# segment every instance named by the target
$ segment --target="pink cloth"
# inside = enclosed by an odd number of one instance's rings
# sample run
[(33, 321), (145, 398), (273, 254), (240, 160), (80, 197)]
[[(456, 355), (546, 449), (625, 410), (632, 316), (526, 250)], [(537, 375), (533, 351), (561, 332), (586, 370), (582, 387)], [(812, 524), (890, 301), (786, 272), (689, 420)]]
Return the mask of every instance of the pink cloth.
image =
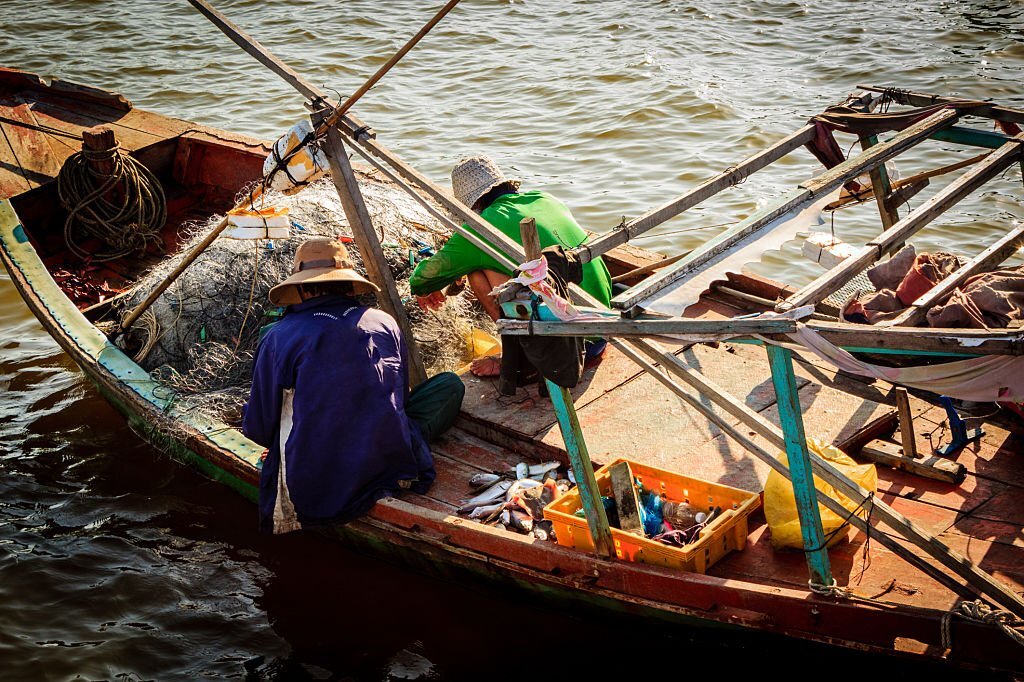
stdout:
[(583, 320), (599, 320), (602, 316), (586, 313), (581, 313), (567, 300), (559, 295), (548, 280), (548, 265), (546, 256), (542, 255), (537, 259), (521, 264), (518, 269), (520, 274), (512, 280), (529, 288), (541, 298), (558, 319), (562, 321)]

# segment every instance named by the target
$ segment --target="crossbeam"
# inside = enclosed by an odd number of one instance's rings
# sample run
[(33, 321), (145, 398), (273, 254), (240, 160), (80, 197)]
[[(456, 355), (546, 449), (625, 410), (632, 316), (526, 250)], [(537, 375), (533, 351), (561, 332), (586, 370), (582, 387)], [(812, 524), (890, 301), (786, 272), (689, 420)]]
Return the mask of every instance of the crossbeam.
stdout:
[[(910, 106), (923, 107), (941, 103), (955, 103), (969, 101), (969, 98), (963, 98), (944, 96), (930, 93), (916, 92), (883, 86), (865, 85), (857, 85), (858, 89), (881, 93), (887, 93), (898, 103)], [(990, 118), (994, 120), (1016, 123), (1024, 123), (1024, 109), (1019, 109), (1002, 106), (994, 103), (985, 103), (984, 105), (971, 109), (967, 114), (971, 116), (976, 116)]]
[(874, 326), (850, 323), (812, 320), (806, 323), (807, 328), (816, 332), (829, 342), (853, 352), (887, 351), (921, 355), (934, 354), (959, 354), (972, 356), (987, 355), (1024, 355), (1024, 332), (1008, 330), (993, 331), (972, 329), (944, 328), (921, 328), (899, 327), (881, 328)]
[(881, 323), (881, 326), (915, 326), (923, 320), (929, 310), (959, 287), (969, 278), (977, 274), (987, 271), (1000, 264), (1019, 250), (1024, 243), (1024, 225), (1020, 225), (1009, 232), (920, 297), (909, 307), (892, 320)]
[(991, 154), (904, 218), (862, 247), (859, 251), (796, 292), (778, 305), (776, 309), (782, 311), (819, 302), (835, 292), (866, 267), (901, 248), (906, 240), (973, 191), (1020, 159), (1024, 135), (1016, 137)]
[(628, 309), (687, 276), (696, 272), (721, 253), (762, 229), (781, 216), (812, 204), (817, 198), (834, 190), (849, 181), (896, 156), (937, 131), (953, 124), (960, 115), (955, 109), (943, 109), (907, 128), (887, 142), (881, 143), (803, 183), (796, 190), (785, 195), (693, 251), (677, 263), (644, 280), (612, 300), (613, 308)]
[(576, 251), (581, 261), (585, 263), (642, 234), (725, 190), (746, 180), (749, 176), (810, 142), (815, 135), (815, 125), (806, 125), (778, 142), (700, 184), (696, 187), (660, 206), (579, 247)]
[(723, 336), (737, 336), (753, 334), (787, 334), (796, 332), (797, 322), (787, 319), (742, 319), (720, 320), (682, 319), (676, 318), (665, 320), (636, 320), (610, 317), (603, 320), (580, 320), (560, 322), (510, 319), (498, 320), (499, 329), (502, 334), (529, 336), (580, 336), (637, 337), (679, 335), (707, 335), (710, 341)]

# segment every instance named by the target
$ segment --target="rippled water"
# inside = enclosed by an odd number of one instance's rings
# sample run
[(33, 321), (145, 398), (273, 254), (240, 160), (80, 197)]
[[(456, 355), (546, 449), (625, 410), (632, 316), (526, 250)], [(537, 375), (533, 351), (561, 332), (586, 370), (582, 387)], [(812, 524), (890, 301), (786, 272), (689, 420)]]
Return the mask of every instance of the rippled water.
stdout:
[[(263, 656), (263, 673), (279, 677), (342, 675), (373, 679), (431, 673), (475, 680), (569, 670), (573, 650), (595, 652), (594, 642), (609, 638), (613, 626), (394, 570), (317, 539), (257, 537), (253, 507), (142, 444), (32, 319), (4, 274), (0, 278), (0, 664), (7, 679), (240, 677), (244, 661)], [(586, 227), (600, 232), (663, 201), (802, 125), (803, 120), (865, 81), (1024, 105), (1024, 5), (1006, 0), (867, 2), (512, 1), (466, 0), (356, 108), (385, 142), (440, 182), (461, 154), (487, 151), (531, 187), (543, 187), (566, 200)], [(270, 138), (304, 113), (299, 97), (211, 28), (183, 1), (0, 0), (0, 64), (120, 91), (144, 109)], [(215, 3), (309, 79), (345, 95), (390, 55), (434, 10), (417, 2), (220, 1)], [(807, 155), (799, 153), (639, 241), (642, 245), (673, 252), (694, 246), (816, 170)], [(921, 236), (917, 243), (971, 253), (1021, 215), (1019, 168), (1012, 171)], [(650, 656), (633, 674), (665, 676), (666, 651), (692, 658), (724, 646), (643, 628), (620, 636), (623, 648)], [(790, 244), (755, 269), (798, 284), (815, 275)], [(861, 243), (878, 228), (869, 207), (837, 213), (834, 228), (841, 237)], [(934, 143), (899, 164), (904, 175), (974, 153)], [(759, 639), (729, 642), (753, 655), (734, 657), (737, 674), (760, 674), (774, 650)]]

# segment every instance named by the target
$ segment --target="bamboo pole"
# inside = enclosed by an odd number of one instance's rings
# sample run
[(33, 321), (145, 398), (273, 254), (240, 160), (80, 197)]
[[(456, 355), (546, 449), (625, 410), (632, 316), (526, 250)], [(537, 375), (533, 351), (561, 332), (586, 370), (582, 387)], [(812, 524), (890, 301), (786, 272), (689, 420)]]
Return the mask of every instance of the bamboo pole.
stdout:
[(764, 168), (806, 144), (814, 137), (815, 129), (814, 125), (806, 125), (773, 145), (740, 162), (663, 205), (579, 247), (577, 253), (582, 262), (587, 262), (667, 221), (726, 189), (742, 182), (755, 172)]
[(820, 197), (915, 145), (936, 131), (949, 126), (958, 119), (959, 113), (950, 109), (937, 112), (901, 132), (889, 141), (879, 144), (803, 183), (797, 188), (691, 252), (683, 259), (671, 267), (649, 277), (612, 300), (613, 308), (628, 309), (691, 274), (700, 270), (703, 266), (740, 242), (763, 229), (779, 217), (810, 205)]
[[(375, 133), (357, 117), (349, 113), (340, 117), (336, 122), (349, 135), (348, 144), (358, 152), (374, 156), (386, 162), (401, 176), (425, 194), (445, 207), (466, 223), (470, 229), (505, 255), (508, 260), (517, 265), (525, 260), (522, 247), (499, 230), (482, 219), (468, 207), (454, 199), (448, 192), (428, 179), (392, 151), (375, 139)], [(326, 93), (305, 80), (263, 46), (220, 13), (207, 5), (207, 11), (202, 12), (230, 39), (309, 99), (329, 105)]]
[[(311, 84), (284, 63), (262, 48), (257, 42), (204, 0), (188, 0), (193, 5), (244, 50), (272, 69), (307, 97), (315, 101), (324, 99), (324, 93)], [(336, 108), (315, 128), (314, 137), (322, 137), (343, 118), (346, 112), (437, 24), (460, 0), (451, 0), (394, 55), (383, 65), (344, 102)], [(139, 318), (204, 251), (211, 245), (227, 226), (228, 220), (226, 215), (182, 260), (179, 264), (139, 305), (123, 318), (116, 333), (122, 333), (131, 327)], [(233, 209), (240, 209), (252, 204), (264, 194), (264, 188), (262, 184), (250, 190), (247, 199), (237, 204)], [(296, 149), (289, 144), (285, 157)]]
[(806, 560), (810, 576), (809, 585), (829, 588), (834, 584), (818, 502), (819, 495), (813, 480), (812, 467), (803, 424), (798, 385), (795, 378), (791, 351), (787, 348), (766, 344), (772, 380), (776, 396), (776, 405), (783, 430), (789, 475), (797, 511)]
[[(567, 389), (545, 379), (546, 384), (563, 437), (564, 444), (575, 474), (582, 504), (595, 550), (599, 556), (610, 558), (615, 555), (611, 531), (589, 454), (575, 408), (571, 392)], [(520, 234), (527, 261), (537, 260), (541, 255), (541, 247), (535, 219), (525, 217), (520, 223)]]

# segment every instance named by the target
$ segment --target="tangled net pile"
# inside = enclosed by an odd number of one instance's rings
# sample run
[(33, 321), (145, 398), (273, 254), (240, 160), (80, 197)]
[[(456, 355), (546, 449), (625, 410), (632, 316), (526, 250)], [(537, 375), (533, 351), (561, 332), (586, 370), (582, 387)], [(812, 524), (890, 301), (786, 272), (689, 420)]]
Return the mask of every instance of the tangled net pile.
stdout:
[[(174, 389), (180, 404), (229, 423), (237, 423), (251, 384), (252, 365), (261, 328), (278, 317), (267, 299), (269, 289), (290, 275), (297, 244), (310, 237), (352, 235), (335, 189), (329, 180), (321, 180), (290, 197), (271, 192), (264, 197), (267, 204), (289, 207), (292, 224), (288, 241), (217, 239), (155, 302), (119, 343), (160, 382)], [(410, 251), (418, 252), (424, 244), (438, 249), (449, 233), (401, 190), (363, 175), (361, 189), (413, 328), (428, 374), (459, 368), (472, 358), (466, 339), (476, 327), (495, 334), (493, 322), (465, 294), (450, 298), (439, 312), (423, 312), (409, 293)], [(144, 275), (121, 304), (124, 312), (134, 307), (172, 271), (186, 252), (219, 221), (216, 215), (204, 223), (187, 225), (187, 242), (178, 253)], [(351, 244), (349, 250), (358, 270), (365, 273), (358, 250)], [(372, 294), (361, 302), (373, 304)]]

